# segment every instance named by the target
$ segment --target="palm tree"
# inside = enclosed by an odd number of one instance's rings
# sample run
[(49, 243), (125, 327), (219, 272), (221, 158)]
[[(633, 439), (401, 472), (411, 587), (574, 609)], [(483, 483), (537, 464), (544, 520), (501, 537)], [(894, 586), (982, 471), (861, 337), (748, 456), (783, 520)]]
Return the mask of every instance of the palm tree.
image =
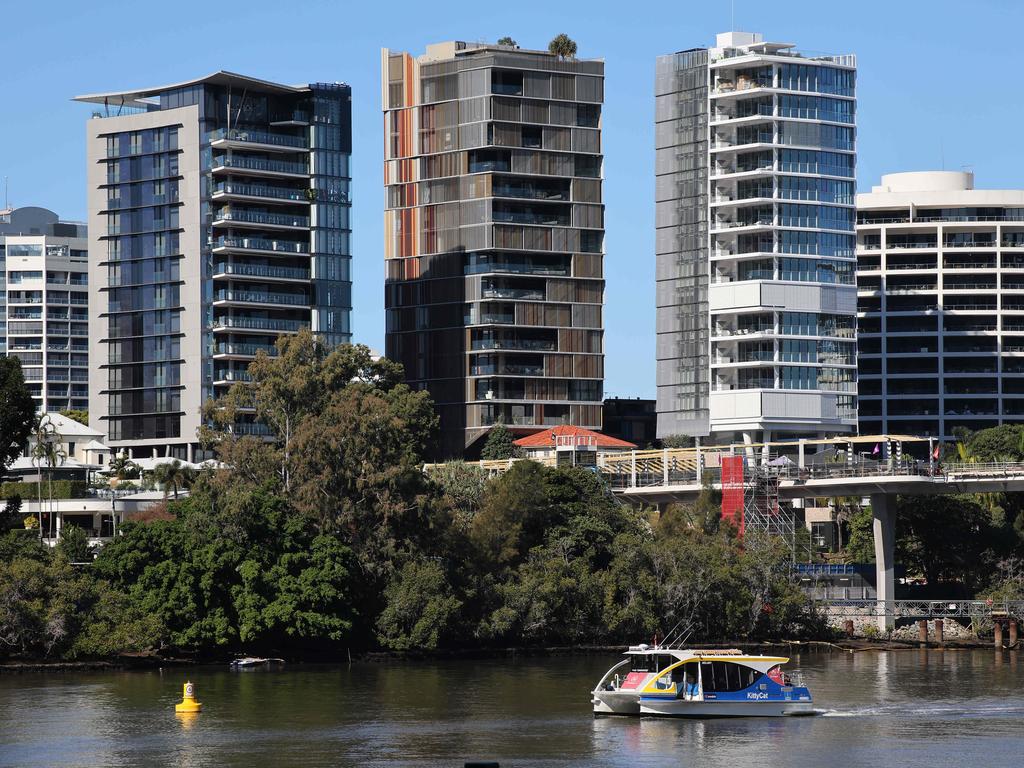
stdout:
[(571, 59), (575, 58), (577, 51), (577, 43), (564, 33), (560, 33), (550, 41), (548, 48), (549, 52), (557, 56), (561, 59)]
[(189, 488), (195, 480), (195, 471), (178, 460), (174, 460), (158, 465), (153, 472), (154, 479), (162, 485), (165, 501), (168, 496), (168, 489), (173, 487), (174, 497), (177, 500), (179, 488)]
[[(34, 432), (34, 444), (32, 448), (32, 459), (38, 470), (44, 463), (47, 468), (49, 510), (50, 514), (49, 528), (51, 534), (54, 522), (53, 513), (52, 470), (56, 467), (62, 465), (68, 457), (56, 428), (45, 413), (37, 420)], [(41, 483), (37, 483), (37, 508), (39, 513), (40, 537), (42, 538), (41, 501)]]
[(135, 478), (139, 476), (139, 467), (131, 460), (126, 452), (123, 452), (119, 455), (110, 459), (109, 466), (110, 470), (118, 480)]

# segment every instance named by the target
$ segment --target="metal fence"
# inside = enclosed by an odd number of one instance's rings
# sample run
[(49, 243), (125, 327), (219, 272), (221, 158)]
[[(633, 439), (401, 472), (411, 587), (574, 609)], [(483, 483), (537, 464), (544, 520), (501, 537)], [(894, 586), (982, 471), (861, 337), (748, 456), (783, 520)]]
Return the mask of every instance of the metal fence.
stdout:
[(901, 618), (942, 618), (951, 617), (974, 618), (989, 618), (1001, 616), (1024, 616), (1024, 600), (1015, 601), (959, 600), (894, 600), (890, 601), (846, 599), (816, 600), (817, 606), (831, 613), (844, 613)]

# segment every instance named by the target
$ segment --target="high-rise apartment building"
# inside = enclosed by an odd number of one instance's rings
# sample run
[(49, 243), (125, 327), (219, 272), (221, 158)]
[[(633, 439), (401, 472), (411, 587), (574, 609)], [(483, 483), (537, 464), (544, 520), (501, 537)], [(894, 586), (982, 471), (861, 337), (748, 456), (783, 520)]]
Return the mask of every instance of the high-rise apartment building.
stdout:
[[(259, 349), (271, 352), (278, 336), (309, 327), (331, 345), (349, 341), (351, 304), (350, 205), (351, 91), (346, 84), (283, 85), (220, 71), (207, 77), (173, 85), (80, 97), (76, 100), (101, 106), (87, 125), (91, 325), (90, 417), (92, 425), (107, 432), (112, 449), (129, 448), (135, 456), (165, 455), (194, 459), (203, 403), (245, 377), (247, 366)], [(235, 426), (242, 433), (261, 434), (261, 425), (243, 421)]]
[(563, 59), (548, 53), (505, 46), (452, 42), (428, 46), (424, 56), (382, 51), (382, 98), (385, 116), (385, 226), (387, 357), (403, 363), (410, 385), (430, 391), (442, 424), (442, 455), (461, 455), (499, 420), (521, 434), (564, 423), (600, 429), (603, 391), (603, 239), (601, 116), (604, 66), (603, 61)]
[(953, 441), (958, 427), (975, 430), (1024, 420), (1024, 190), (976, 190), (972, 172), (918, 172), (885, 175), (870, 193), (857, 195), (860, 417), (860, 432), (927, 435)]
[(788, 44), (764, 42), (760, 34), (732, 32), (718, 35), (715, 46), (658, 57), (656, 73), (656, 227), (658, 435), (713, 436), (714, 441), (753, 441), (849, 432), (856, 428), (855, 145), (855, 60), (853, 56), (804, 56)]
[(88, 408), (88, 267), (86, 225), (81, 223), (61, 221), (56, 213), (36, 206), (0, 210), (0, 355), (20, 358), (25, 379), (40, 412), (69, 409), (84, 410)]

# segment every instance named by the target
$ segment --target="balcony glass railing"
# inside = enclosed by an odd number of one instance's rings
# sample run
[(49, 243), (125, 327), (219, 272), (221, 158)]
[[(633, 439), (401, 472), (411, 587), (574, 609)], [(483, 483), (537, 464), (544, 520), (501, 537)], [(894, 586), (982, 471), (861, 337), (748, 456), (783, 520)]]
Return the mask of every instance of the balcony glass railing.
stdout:
[(515, 339), (502, 340), (484, 339), (477, 339), (472, 341), (471, 350), (518, 350), (541, 351), (552, 351), (556, 350), (557, 346), (556, 342), (547, 340)]
[(246, 371), (240, 371), (229, 369), (219, 369), (214, 372), (214, 381), (239, 381), (248, 382), (252, 381), (251, 375)]
[(309, 300), (307, 296), (294, 294), (250, 291), (224, 290), (215, 292), (215, 300), (260, 304), (275, 304), (295, 306), (309, 306)]
[(271, 436), (275, 434), (267, 425), (259, 423), (237, 423), (231, 426), (232, 433), (241, 435), (256, 436)]
[(222, 237), (214, 241), (214, 248), (229, 248), (247, 250), (256, 250), (303, 254), (308, 252), (308, 243), (260, 238), (230, 237)]
[(569, 200), (569, 192), (565, 190), (550, 189), (530, 187), (495, 185), (492, 191), (493, 197), (507, 197), (528, 199), (549, 200)]
[(308, 216), (297, 216), (288, 214), (233, 210), (222, 209), (214, 214), (214, 221), (231, 221), (266, 225), (308, 228), (310, 220)]
[(210, 132), (210, 143), (223, 140), (305, 149), (309, 147), (309, 138), (285, 134), (271, 133), (263, 131), (236, 129), (219, 129)]
[(493, 220), (496, 222), (534, 225), (567, 226), (571, 225), (571, 217), (567, 215), (560, 215), (556, 213), (535, 213), (500, 211), (493, 211)]
[(513, 299), (526, 300), (534, 300), (543, 301), (545, 298), (545, 292), (541, 289), (489, 288), (484, 288), (481, 294), (483, 298)]
[(261, 351), (271, 356), (276, 356), (278, 352), (277, 348), (272, 345), (267, 345), (247, 343), (217, 343), (214, 348), (214, 354), (254, 356)]
[(277, 199), (298, 202), (307, 202), (311, 199), (307, 190), (300, 190), (260, 185), (232, 183), (220, 183), (215, 186), (214, 193), (242, 196)]
[(214, 268), (214, 274), (227, 274), (240, 276), (306, 280), (310, 279), (310, 270), (294, 267), (281, 267), (265, 265), (218, 263)]
[(239, 317), (220, 317), (213, 320), (212, 327), (217, 328), (234, 328), (258, 330), (285, 331), (298, 331), (304, 328), (309, 328), (309, 323), (297, 320)]
[(543, 365), (537, 365), (490, 364), (486, 365), (475, 365), (471, 366), (471, 375), (511, 375), (534, 376), (544, 376), (544, 370)]
[(511, 313), (506, 314), (502, 313), (485, 313), (476, 318), (469, 316), (465, 316), (465, 324), (469, 325), (478, 324), (511, 324), (515, 322), (515, 316)]
[(231, 156), (219, 156), (214, 158), (213, 163), (214, 168), (222, 167), (243, 170), (259, 171), (279, 173), (286, 173), (296, 175), (309, 175), (309, 167), (307, 163), (264, 159), (233, 155)]

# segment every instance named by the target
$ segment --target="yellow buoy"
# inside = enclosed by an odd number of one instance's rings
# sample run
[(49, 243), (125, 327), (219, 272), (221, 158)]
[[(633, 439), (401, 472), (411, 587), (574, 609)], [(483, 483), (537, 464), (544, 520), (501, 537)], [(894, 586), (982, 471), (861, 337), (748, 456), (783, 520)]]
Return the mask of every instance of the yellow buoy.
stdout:
[(195, 697), (195, 688), (194, 684), (190, 682), (186, 682), (183, 687), (183, 698), (182, 702), (175, 705), (175, 711), (178, 713), (197, 713), (202, 710), (202, 705)]

